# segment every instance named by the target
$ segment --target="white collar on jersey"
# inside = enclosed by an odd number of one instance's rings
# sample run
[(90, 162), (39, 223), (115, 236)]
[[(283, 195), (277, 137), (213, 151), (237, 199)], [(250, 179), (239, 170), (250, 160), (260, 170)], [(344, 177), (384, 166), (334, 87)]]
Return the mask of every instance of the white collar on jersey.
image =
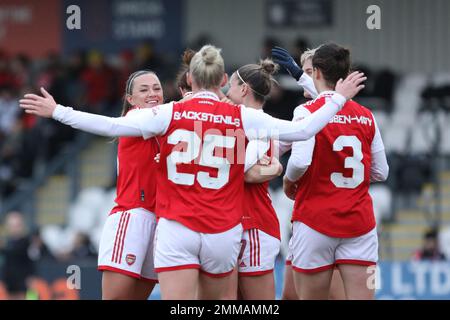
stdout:
[(218, 101), (220, 101), (219, 97), (214, 93), (209, 91), (200, 91), (194, 94), (193, 94), (191, 98), (201, 98), (210, 99)]

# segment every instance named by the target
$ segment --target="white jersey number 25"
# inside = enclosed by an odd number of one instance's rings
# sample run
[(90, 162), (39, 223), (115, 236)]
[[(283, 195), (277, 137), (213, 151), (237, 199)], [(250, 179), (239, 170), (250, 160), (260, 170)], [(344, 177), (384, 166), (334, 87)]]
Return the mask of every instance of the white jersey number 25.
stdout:
[(348, 168), (353, 169), (352, 177), (349, 178), (344, 176), (342, 173), (336, 172), (332, 173), (330, 177), (332, 182), (336, 187), (340, 188), (344, 188), (353, 189), (360, 185), (364, 180), (364, 166), (362, 162), (363, 158), (362, 145), (359, 139), (355, 136), (339, 136), (335, 141), (333, 145), (333, 151), (338, 152), (342, 151), (344, 147), (351, 147), (353, 150), (353, 157), (349, 157), (345, 158), (344, 168)]
[[(168, 179), (177, 184), (182, 185), (194, 185), (195, 178), (203, 188), (214, 189), (219, 189), (229, 182), (230, 163), (226, 158), (214, 156), (214, 152), (215, 148), (235, 148), (236, 137), (232, 137), (212, 134), (204, 135), (203, 148), (201, 148), (202, 142), (200, 138), (195, 132), (182, 129), (178, 129), (168, 136), (168, 143), (175, 145), (181, 142), (185, 142), (187, 146), (183, 151), (178, 151), (174, 150), (167, 158)], [(194, 174), (177, 172), (176, 165), (182, 163), (189, 164), (200, 155), (200, 149), (202, 149), (199, 165), (212, 168), (217, 168), (218, 172), (217, 177), (211, 177), (208, 172), (199, 171), (196, 177)]]

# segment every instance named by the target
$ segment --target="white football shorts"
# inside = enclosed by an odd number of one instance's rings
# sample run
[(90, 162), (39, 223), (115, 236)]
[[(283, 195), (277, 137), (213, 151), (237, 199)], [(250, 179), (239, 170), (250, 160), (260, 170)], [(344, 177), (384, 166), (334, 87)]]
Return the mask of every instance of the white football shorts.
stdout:
[(240, 248), (242, 233), (242, 225), (239, 224), (227, 231), (220, 233), (200, 233), (192, 230), (176, 221), (160, 218), (158, 224), (156, 231), (155, 246), (155, 268), (156, 272), (161, 272), (185, 269), (200, 269), (200, 272), (213, 277), (222, 277), (231, 274), (237, 263)]
[(157, 281), (157, 276), (154, 269), (154, 262), (153, 257), (154, 247), (154, 238), (156, 226), (156, 218), (154, 213), (142, 208), (137, 208), (126, 211), (113, 213), (107, 219), (102, 234), (100, 242), (98, 260), (98, 269), (111, 271), (119, 273), (143, 280)]
[(279, 253), (281, 245), (280, 240), (258, 229), (254, 228), (243, 232), (240, 258), (238, 262), (239, 269), (238, 270), (240, 276), (257, 276), (273, 272), (275, 261)]
[(348, 238), (335, 238), (327, 236), (296, 220), (293, 224), (293, 233), (290, 245), (290, 251), (292, 254), (292, 266), (295, 271), (307, 273), (310, 272), (318, 272), (334, 268), (335, 265), (344, 264), (352, 264), (366, 266), (376, 265), (378, 258), (378, 240), (376, 228), (373, 229), (368, 233), (358, 237)]

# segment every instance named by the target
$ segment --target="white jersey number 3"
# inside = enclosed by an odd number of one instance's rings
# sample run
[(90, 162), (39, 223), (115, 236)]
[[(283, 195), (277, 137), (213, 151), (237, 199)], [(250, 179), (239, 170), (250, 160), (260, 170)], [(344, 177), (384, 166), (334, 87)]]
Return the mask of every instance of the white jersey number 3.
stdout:
[(187, 146), (184, 151), (173, 151), (167, 158), (168, 179), (177, 184), (182, 185), (194, 185), (195, 178), (202, 187), (210, 189), (219, 189), (229, 182), (230, 163), (226, 158), (214, 156), (214, 151), (216, 147), (221, 148), (234, 148), (236, 140), (236, 138), (226, 136), (210, 134), (204, 136), (203, 148), (200, 158), (199, 165), (218, 169), (217, 177), (211, 177), (208, 172), (198, 172), (196, 178), (194, 174), (177, 172), (176, 165), (180, 163), (190, 163), (199, 156), (202, 142), (199, 136), (194, 132), (182, 129), (177, 129), (168, 138), (168, 143), (175, 145), (181, 142), (185, 142)]
[(353, 169), (353, 173), (352, 178), (344, 177), (342, 173), (335, 172), (331, 174), (330, 178), (332, 182), (336, 187), (340, 188), (344, 188), (353, 189), (360, 185), (364, 180), (364, 166), (362, 162), (363, 157), (361, 141), (355, 136), (339, 136), (335, 141), (333, 145), (333, 151), (338, 152), (342, 151), (344, 147), (351, 147), (353, 150), (353, 157), (349, 157), (345, 158), (345, 163), (343, 167)]

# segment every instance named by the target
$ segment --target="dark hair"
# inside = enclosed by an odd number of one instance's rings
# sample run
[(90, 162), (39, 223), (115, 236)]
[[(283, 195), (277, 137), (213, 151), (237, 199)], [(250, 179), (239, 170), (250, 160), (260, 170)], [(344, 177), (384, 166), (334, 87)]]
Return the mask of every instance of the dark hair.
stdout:
[(181, 88), (181, 89), (190, 91), (192, 90), (191, 86), (187, 83), (187, 79), (186, 76), (189, 70), (189, 66), (192, 59), (196, 52), (196, 51), (193, 50), (188, 48), (184, 52), (182, 56), (182, 64), (178, 73), (176, 77), (176, 82), (177, 88)]
[(320, 69), (326, 82), (329, 86), (334, 88), (336, 84), (339, 79), (345, 79), (350, 71), (350, 52), (349, 50), (334, 43), (328, 43), (321, 46), (316, 50), (314, 55), (312, 59), (312, 64), (314, 68)]
[(125, 90), (125, 94), (123, 100), (123, 106), (121, 114), (121, 116), (124, 116), (133, 106), (129, 103), (127, 99), (127, 95), (131, 95), (133, 90), (134, 80), (139, 76), (146, 74), (152, 74), (156, 75), (153, 71), (149, 70), (140, 70), (135, 72), (130, 75), (126, 82)]
[(424, 238), (427, 239), (431, 240), (433, 239), (437, 239), (438, 237), (438, 230), (436, 228), (432, 228), (428, 230), (427, 230), (424, 235)]
[(264, 102), (269, 94), (271, 90), (272, 85), (272, 81), (275, 81), (272, 76), (279, 68), (273, 61), (269, 59), (264, 59), (266, 60), (261, 60), (259, 64), (248, 64), (241, 67), (236, 71), (237, 77), (238, 75), (239, 84), (246, 83), (250, 87), (254, 94), (255, 99), (260, 102)]

